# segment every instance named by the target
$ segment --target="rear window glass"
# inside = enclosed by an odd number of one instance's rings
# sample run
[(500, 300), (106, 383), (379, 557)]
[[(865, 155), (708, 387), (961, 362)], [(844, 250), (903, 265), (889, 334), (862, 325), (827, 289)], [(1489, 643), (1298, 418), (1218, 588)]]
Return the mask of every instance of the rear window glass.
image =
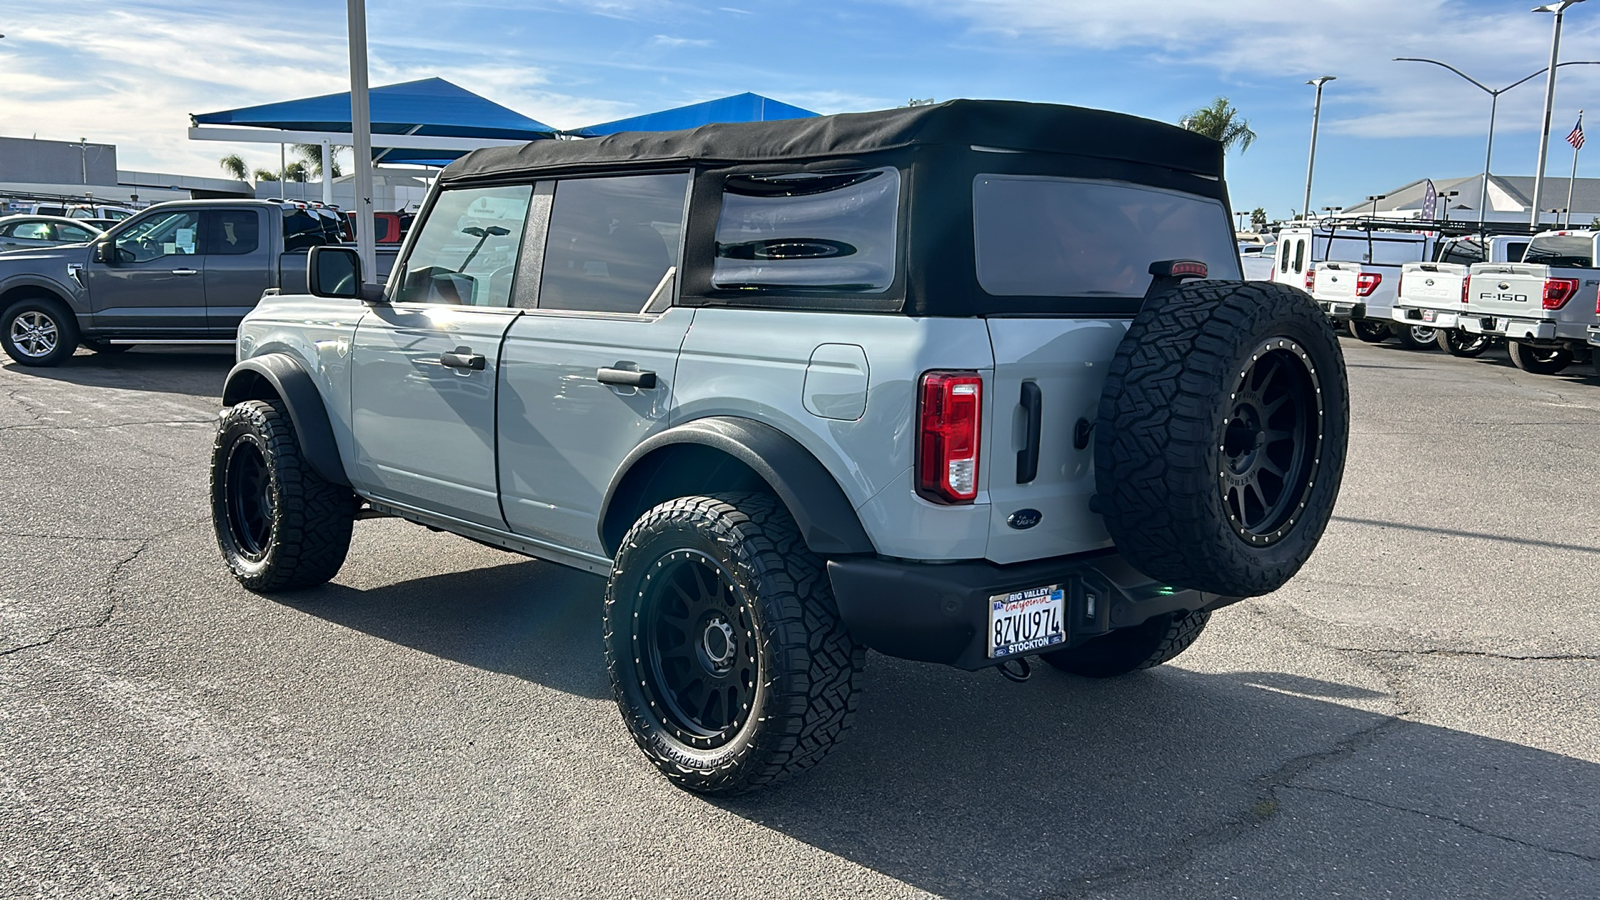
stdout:
[(1475, 239), (1464, 239), (1440, 244), (1440, 251), (1436, 261), (1442, 263), (1471, 264), (1485, 261), (1486, 257), (1482, 243)]
[(1595, 267), (1593, 236), (1572, 235), (1536, 236), (1529, 246), (1523, 261), (1527, 263), (1534, 263), (1555, 266), (1590, 268)]
[(894, 167), (854, 172), (730, 177), (726, 180), (716, 232), (716, 257), (712, 279), (714, 288), (724, 290), (819, 291), (833, 293), (883, 293), (895, 280), (900, 177)]
[(988, 294), (1002, 296), (1108, 297), (1137, 298), (1151, 285), (1150, 264), (1162, 260), (1193, 259), (1207, 263), (1212, 278), (1241, 279), (1232, 225), (1221, 202), (1192, 195), (1126, 183), (1047, 177), (983, 174), (974, 181), (974, 207), (978, 282)]

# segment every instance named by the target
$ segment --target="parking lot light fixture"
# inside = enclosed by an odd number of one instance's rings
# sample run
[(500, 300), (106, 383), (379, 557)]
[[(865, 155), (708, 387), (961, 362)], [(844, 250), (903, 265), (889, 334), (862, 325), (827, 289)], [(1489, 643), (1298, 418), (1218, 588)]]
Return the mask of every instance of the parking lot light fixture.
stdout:
[(1565, 10), (1586, 0), (1559, 0), (1557, 2), (1535, 7), (1532, 11), (1554, 13), (1550, 66), (1548, 72), (1538, 159), (1531, 206), (1531, 224), (1535, 229), (1540, 223), (1541, 213), (1539, 205), (1542, 198), (1541, 193), (1546, 169), (1554, 95), (1556, 84), (1561, 32)]
[(1326, 75), (1306, 82), (1306, 84), (1315, 86), (1315, 96), (1311, 137), (1304, 201), (1302, 208), (1307, 219), (1311, 219), (1311, 194), (1320, 115), (1320, 108), (1323, 90), (1326, 83), (1336, 79), (1336, 76)]

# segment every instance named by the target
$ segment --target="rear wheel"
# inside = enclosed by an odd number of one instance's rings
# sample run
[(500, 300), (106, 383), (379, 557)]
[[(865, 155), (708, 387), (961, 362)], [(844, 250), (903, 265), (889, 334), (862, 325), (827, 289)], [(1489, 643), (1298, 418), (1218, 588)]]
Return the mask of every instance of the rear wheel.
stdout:
[(1402, 326), (1394, 328), (1395, 335), (1403, 347), (1414, 350), (1435, 349), (1437, 345), (1439, 330), (1433, 327), (1415, 326)]
[(674, 785), (707, 794), (734, 794), (777, 782), (824, 759), (851, 725), (856, 708), (865, 649), (852, 640), (839, 617), (822, 561), (810, 552), (786, 508), (769, 494), (684, 497), (655, 506), (635, 523), (621, 542), (605, 599), (604, 634), (608, 670), (625, 723), (645, 754)]
[(13, 360), (24, 366), (56, 366), (73, 355), (79, 341), (76, 318), (64, 305), (54, 299), (35, 297), (12, 302), (0, 315), (0, 345)]
[(1467, 358), (1478, 357), (1488, 349), (1492, 339), (1487, 335), (1475, 334), (1458, 329), (1440, 330), (1437, 338), (1439, 347), (1453, 356)]
[(1389, 326), (1385, 323), (1373, 320), (1351, 318), (1349, 327), (1352, 335), (1365, 343), (1381, 343), (1391, 336), (1392, 332)]
[(1520, 341), (1512, 341), (1507, 345), (1511, 360), (1518, 369), (1534, 374), (1556, 374), (1567, 368), (1573, 361), (1573, 353), (1565, 347), (1543, 348)]
[(1204, 610), (1175, 612), (1156, 616), (1137, 626), (1121, 629), (1093, 639), (1077, 647), (1042, 654), (1041, 658), (1055, 668), (1077, 675), (1094, 678), (1109, 678), (1160, 665), (1176, 657), (1193, 644), (1209, 621), (1210, 613)]

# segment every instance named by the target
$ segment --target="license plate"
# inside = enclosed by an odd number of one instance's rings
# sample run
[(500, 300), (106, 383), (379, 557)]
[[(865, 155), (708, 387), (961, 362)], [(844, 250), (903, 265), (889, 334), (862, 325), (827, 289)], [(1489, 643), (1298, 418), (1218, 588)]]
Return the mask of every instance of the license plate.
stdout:
[(1422, 321), (1429, 323), (1435, 322), (1436, 317), (1436, 311), (1431, 309), (1424, 309), (1422, 312)]
[(1035, 652), (1064, 641), (1064, 591), (1061, 585), (1051, 585), (990, 597), (991, 607), (989, 622), (989, 658), (1003, 658)]

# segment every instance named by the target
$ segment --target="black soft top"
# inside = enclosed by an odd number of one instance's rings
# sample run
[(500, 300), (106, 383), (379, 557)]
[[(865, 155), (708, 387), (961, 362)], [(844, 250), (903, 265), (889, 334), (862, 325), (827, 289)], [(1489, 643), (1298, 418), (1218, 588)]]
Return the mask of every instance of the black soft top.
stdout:
[(1070, 106), (991, 100), (956, 100), (928, 106), (768, 122), (711, 124), (690, 130), (669, 132), (625, 132), (600, 138), (571, 141), (535, 141), (522, 146), (479, 149), (445, 168), (440, 180), (448, 182), (552, 170), (671, 163), (730, 165), (771, 162), (801, 162), (826, 158), (877, 156), (895, 151), (937, 146), (1027, 151), (1139, 163), (1214, 178), (1223, 175), (1223, 148), (1218, 142), (1174, 126), (1122, 114)]

